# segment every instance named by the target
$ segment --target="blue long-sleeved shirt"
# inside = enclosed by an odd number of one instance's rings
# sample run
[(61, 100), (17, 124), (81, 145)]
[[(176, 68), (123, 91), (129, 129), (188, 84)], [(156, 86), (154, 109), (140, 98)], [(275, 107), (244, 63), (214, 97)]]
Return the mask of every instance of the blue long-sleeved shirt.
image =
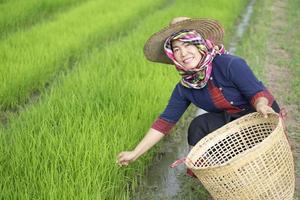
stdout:
[[(255, 76), (247, 64), (242, 58), (228, 54), (222, 54), (215, 57), (212, 64), (212, 70), (211, 79), (216, 87), (218, 87), (227, 101), (234, 106), (243, 109), (249, 109), (258, 97), (263, 96), (267, 97), (268, 99), (272, 98), (266, 91), (267, 91), (265, 87)], [(169, 102), (164, 111), (154, 123), (151, 127), (166, 134), (171, 128), (180, 118), (191, 103), (209, 112), (220, 112), (225, 111), (216, 107), (212, 99), (212, 95), (209, 90), (208, 85), (201, 89), (188, 88), (179, 83), (175, 87), (170, 98)]]

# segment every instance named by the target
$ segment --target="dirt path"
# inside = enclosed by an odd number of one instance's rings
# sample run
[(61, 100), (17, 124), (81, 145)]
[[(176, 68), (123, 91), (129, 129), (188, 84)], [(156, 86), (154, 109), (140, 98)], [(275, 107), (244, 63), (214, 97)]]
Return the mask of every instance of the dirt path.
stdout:
[(272, 19), (270, 23), (270, 28), (271, 32), (270, 36), (267, 41), (268, 45), (267, 59), (267, 63), (264, 74), (266, 74), (267, 84), (269, 88), (276, 98), (280, 105), (286, 109), (288, 114), (287, 118), (286, 123), (291, 141), (294, 158), (296, 174), (296, 190), (295, 199), (300, 199), (300, 178), (299, 174), (300, 162), (300, 153), (299, 136), (296, 135), (296, 133), (300, 133), (300, 126), (299, 122), (300, 120), (298, 114), (300, 110), (300, 105), (298, 105), (289, 100), (292, 93), (292, 81), (290, 81), (295, 79), (292, 69), (288, 67), (289, 61), (291, 59), (291, 55), (283, 48), (284, 41), (286, 38), (286, 26), (288, 19), (287, 15), (288, 11), (288, 0), (275, 0), (271, 8), (272, 15)]

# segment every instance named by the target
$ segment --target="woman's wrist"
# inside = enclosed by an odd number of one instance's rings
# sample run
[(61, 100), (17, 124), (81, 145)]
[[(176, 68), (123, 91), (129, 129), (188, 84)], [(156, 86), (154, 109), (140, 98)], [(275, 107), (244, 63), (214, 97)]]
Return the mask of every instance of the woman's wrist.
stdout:
[(264, 117), (267, 118), (268, 113), (275, 113), (275, 112), (272, 107), (271, 107), (267, 104), (269, 103), (267, 98), (263, 97), (260, 97), (257, 101), (255, 105), (255, 107), (256, 111), (262, 114), (263, 114)]
[(133, 155), (133, 159), (134, 161), (138, 159), (141, 155), (142, 154), (141, 150), (137, 149), (137, 147), (132, 151)]
[(141, 141), (136, 147), (133, 151), (135, 156), (135, 159), (139, 158), (142, 155), (158, 142), (160, 140), (164, 137), (164, 134), (154, 129), (150, 128), (150, 129)]
[(255, 107), (256, 111), (260, 112), (259, 111), (262, 109), (259, 109), (265, 106), (268, 106), (268, 99), (264, 97), (260, 97), (260, 99), (259, 97), (255, 103)]

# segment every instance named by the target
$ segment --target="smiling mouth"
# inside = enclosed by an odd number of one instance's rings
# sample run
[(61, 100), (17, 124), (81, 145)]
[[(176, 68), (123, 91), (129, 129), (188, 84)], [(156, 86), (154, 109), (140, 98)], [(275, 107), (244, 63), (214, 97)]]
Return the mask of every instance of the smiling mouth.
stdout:
[(185, 63), (190, 63), (193, 59), (193, 57), (189, 57), (191, 58), (184, 59), (183, 62), (183, 63), (187, 64)]

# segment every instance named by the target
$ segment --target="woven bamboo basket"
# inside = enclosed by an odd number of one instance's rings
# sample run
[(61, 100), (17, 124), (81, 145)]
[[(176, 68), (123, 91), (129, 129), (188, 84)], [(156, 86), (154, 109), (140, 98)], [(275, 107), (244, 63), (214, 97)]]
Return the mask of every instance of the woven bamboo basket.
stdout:
[(229, 123), (217, 130), (211, 133), (197, 143), (188, 155), (186, 164), (195, 174), (214, 199), (229, 200), (292, 200), (295, 186), (294, 167), (293, 158), (290, 146), (286, 136), (281, 118), (276, 114), (270, 114), (267, 119), (258, 113), (252, 113)]

